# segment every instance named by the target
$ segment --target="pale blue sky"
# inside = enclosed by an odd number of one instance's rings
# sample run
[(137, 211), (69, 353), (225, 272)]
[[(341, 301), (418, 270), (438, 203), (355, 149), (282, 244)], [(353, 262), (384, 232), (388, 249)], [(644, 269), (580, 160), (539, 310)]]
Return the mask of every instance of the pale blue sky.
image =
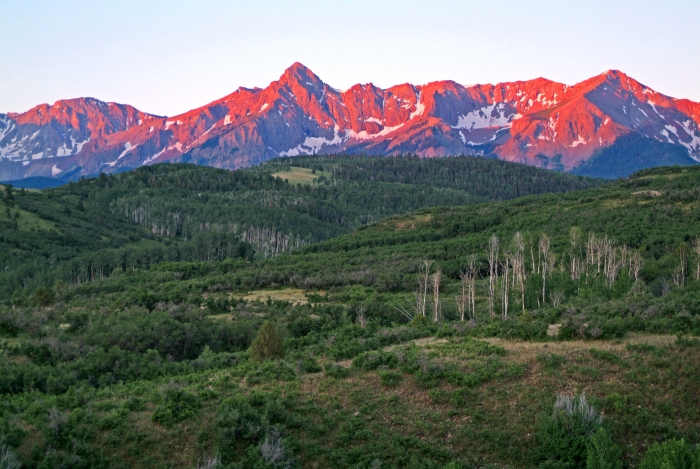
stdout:
[(311, 1), (136, 0), (1, 0), (0, 5), (0, 112), (21, 112), (41, 103), (82, 96), (131, 104), (144, 111), (171, 116), (205, 104), (243, 86), (266, 86), (297, 60), (305, 64), (330, 85), (339, 88), (371, 81), (381, 87), (407, 82), (418, 84), (450, 78), (463, 84), (499, 82), (544, 77), (570, 85), (611, 68), (620, 69), (652, 88), (668, 95), (700, 101), (700, 0), (570, 1), (559, 0), (463, 1), (439, 0)]

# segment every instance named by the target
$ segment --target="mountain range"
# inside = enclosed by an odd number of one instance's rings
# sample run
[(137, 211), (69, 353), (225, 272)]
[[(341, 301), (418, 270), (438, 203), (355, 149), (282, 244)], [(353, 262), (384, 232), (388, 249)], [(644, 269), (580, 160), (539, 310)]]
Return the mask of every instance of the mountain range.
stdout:
[(416, 154), (425, 158), (467, 154), (490, 155), (500, 159), (564, 171), (614, 176), (623, 176), (643, 167), (671, 164), (694, 164), (700, 161), (700, 103), (670, 97), (657, 92), (621, 72), (613, 69), (570, 87), (542, 78), (507, 83), (464, 86), (449, 80), (419, 85), (403, 84), (384, 89), (370, 84), (357, 84), (344, 91), (333, 88), (300, 63), (295, 63), (266, 88), (241, 88), (220, 99), (180, 115), (167, 117), (145, 113), (129, 105), (103, 102), (93, 98), (77, 98), (39, 105), (23, 113), (0, 114), (0, 181), (36, 177), (68, 178), (122, 171), (156, 163), (184, 162), (230, 169), (250, 166), (281, 156), (338, 153), (380, 155)]

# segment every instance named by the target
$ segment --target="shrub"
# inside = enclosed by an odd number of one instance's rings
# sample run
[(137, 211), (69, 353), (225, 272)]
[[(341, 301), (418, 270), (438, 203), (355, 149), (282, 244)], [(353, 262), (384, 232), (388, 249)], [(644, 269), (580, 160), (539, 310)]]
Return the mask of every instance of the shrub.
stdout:
[[(236, 394), (222, 401), (216, 416), (219, 467), (257, 468), (281, 467), (290, 469), (298, 467), (293, 455), (295, 445), (292, 437), (282, 437), (286, 424), (299, 425), (299, 417), (289, 411), (297, 401), (286, 401), (280, 398), (277, 391), (270, 393), (253, 389), (248, 395)], [(241, 449), (245, 450), (246, 456), (242, 458)]]
[(622, 452), (620, 448), (615, 444), (607, 431), (601, 427), (589, 439), (587, 447), (587, 469), (622, 469), (622, 461), (621, 463)]
[(381, 384), (384, 386), (391, 387), (398, 385), (401, 381), (403, 377), (401, 373), (394, 372), (390, 371), (379, 371), (378, 373), (380, 377)]
[(262, 361), (270, 359), (281, 358), (285, 355), (283, 341), (274, 323), (266, 321), (261, 328), (256, 337), (253, 341), (250, 347), (250, 355), (253, 360)]
[(316, 373), (321, 372), (324, 370), (313, 357), (303, 357), (299, 362), (299, 368), (305, 373)]
[(195, 395), (185, 390), (170, 387), (166, 392), (161, 401), (157, 406), (152, 416), (153, 421), (164, 426), (168, 426), (196, 415), (200, 405), (199, 400)]
[(361, 354), (354, 359), (351, 366), (367, 371), (374, 370), (380, 367), (395, 368), (398, 366), (398, 359), (396, 355), (390, 352), (377, 351), (375, 352), (366, 352)]
[(8, 446), (4, 444), (0, 444), (0, 469), (18, 469), (21, 467), (21, 463), (18, 457)]
[(199, 460), (196, 467), (198, 469), (216, 469), (220, 467), (220, 460), (218, 454), (213, 456), (212, 456), (203, 460)]
[(278, 432), (273, 427), (267, 435), (265, 439), (260, 446), (261, 457), (268, 467), (290, 467), (290, 462), (287, 456), (283, 441)]
[(660, 444), (656, 443), (648, 450), (642, 463), (640, 464), (639, 469), (696, 469), (700, 468), (700, 450), (695, 451), (686, 443), (684, 439), (678, 440), (668, 440)]
[(249, 373), (246, 378), (246, 382), (250, 385), (259, 384), (264, 382), (287, 381), (291, 381), (297, 378), (295, 371), (290, 365), (283, 361), (269, 361), (264, 363), (256, 369)]
[(60, 446), (66, 443), (70, 438), (71, 427), (67, 412), (62, 412), (55, 407), (49, 409), (45, 436), (49, 439), (56, 445)]
[(33, 296), (34, 303), (38, 306), (49, 306), (53, 304), (55, 300), (55, 296), (53, 292), (49, 289), (44, 287), (40, 287), (35, 290)]
[(344, 378), (348, 376), (350, 370), (342, 366), (333, 364), (327, 364), (325, 367), (325, 372), (327, 376), (338, 379)]
[(598, 415), (594, 408), (588, 404), (584, 395), (572, 398), (561, 394), (555, 402), (553, 415), (542, 417), (536, 431), (536, 438), (539, 445), (535, 452), (536, 460), (544, 467), (583, 467), (587, 458), (587, 447), (590, 437), (602, 426), (602, 417)]
[(559, 369), (566, 360), (563, 356), (552, 353), (542, 353), (537, 356), (537, 361), (542, 365), (543, 369), (549, 372)]
[(625, 360), (613, 353), (605, 350), (592, 348), (590, 352), (593, 357), (597, 359), (607, 361), (614, 364), (621, 365), (626, 365)]
[(411, 327), (419, 328), (424, 327), (426, 327), (430, 325), (430, 321), (427, 317), (422, 315), (416, 314), (411, 320), (408, 324)]

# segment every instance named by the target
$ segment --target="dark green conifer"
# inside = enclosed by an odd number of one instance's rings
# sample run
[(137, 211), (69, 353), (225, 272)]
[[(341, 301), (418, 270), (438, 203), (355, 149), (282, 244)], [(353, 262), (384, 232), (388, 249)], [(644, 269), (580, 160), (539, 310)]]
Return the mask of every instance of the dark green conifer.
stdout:
[(285, 355), (282, 337), (279, 333), (275, 324), (271, 322), (266, 321), (259, 331), (250, 348), (250, 355), (253, 360), (262, 361), (270, 359), (281, 358)]

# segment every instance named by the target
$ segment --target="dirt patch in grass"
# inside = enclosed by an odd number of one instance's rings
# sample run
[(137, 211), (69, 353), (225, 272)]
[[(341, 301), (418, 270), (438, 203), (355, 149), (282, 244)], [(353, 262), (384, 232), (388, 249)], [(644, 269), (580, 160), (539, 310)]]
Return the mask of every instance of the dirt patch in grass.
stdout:
[(445, 343), (449, 342), (447, 338), (442, 338), (428, 337), (426, 338), (416, 339), (412, 342), (416, 345), (422, 347), (426, 347), (432, 345)]
[(500, 346), (506, 349), (510, 359), (519, 362), (530, 362), (535, 361), (537, 356), (544, 352), (564, 355), (574, 353), (586, 352), (592, 348), (604, 350), (615, 353), (626, 353), (626, 344), (645, 344), (657, 346), (665, 346), (676, 342), (676, 336), (671, 335), (637, 334), (630, 333), (625, 339), (611, 340), (583, 340), (552, 342), (536, 342), (507, 340), (496, 338), (482, 339), (491, 344)]
[[(237, 295), (238, 298), (242, 298), (248, 301), (266, 301), (270, 299), (274, 301), (286, 301), (295, 305), (300, 304), (307, 304), (308, 302), (307, 294), (302, 289), (288, 288), (290, 289), (270, 290), (258, 290), (249, 292), (244, 295)], [(321, 296), (325, 293), (323, 292), (315, 292)]]
[(662, 195), (663, 194), (659, 191), (653, 190), (642, 190), (644, 191), (639, 191), (631, 193), (634, 195), (646, 196), (653, 197), (657, 197)]
[(394, 231), (399, 231), (416, 229), (417, 225), (429, 223), (432, 218), (432, 214), (427, 215), (422, 215), (413, 217), (409, 220), (397, 221), (393, 222), (394, 226)]

